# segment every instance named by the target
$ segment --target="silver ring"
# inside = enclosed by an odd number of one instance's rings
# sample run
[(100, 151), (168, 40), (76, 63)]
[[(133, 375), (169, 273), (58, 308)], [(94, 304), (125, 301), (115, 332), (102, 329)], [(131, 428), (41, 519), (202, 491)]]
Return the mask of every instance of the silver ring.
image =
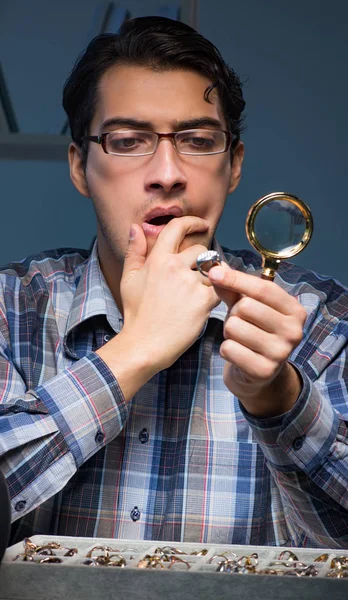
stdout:
[(214, 250), (210, 250), (202, 253), (198, 256), (196, 260), (196, 264), (197, 268), (203, 276), (208, 277), (207, 273), (213, 266), (217, 266), (221, 264), (221, 258), (218, 252)]

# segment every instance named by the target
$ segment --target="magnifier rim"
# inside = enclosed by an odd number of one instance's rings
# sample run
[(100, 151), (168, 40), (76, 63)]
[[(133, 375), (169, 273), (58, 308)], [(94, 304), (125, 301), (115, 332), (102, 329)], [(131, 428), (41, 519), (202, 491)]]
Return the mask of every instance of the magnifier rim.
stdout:
[[(246, 235), (251, 245), (266, 258), (279, 259), (279, 260), (291, 258), (300, 252), (306, 247), (310, 240), (313, 232), (313, 219), (312, 214), (308, 206), (299, 198), (295, 195), (283, 192), (274, 192), (259, 199), (250, 209), (247, 216), (246, 225)], [(257, 238), (254, 231), (254, 225), (256, 217), (262, 207), (275, 199), (282, 200), (288, 200), (298, 208), (304, 217), (306, 226), (304, 234), (301, 241), (290, 250), (282, 251), (272, 251), (262, 245)]]

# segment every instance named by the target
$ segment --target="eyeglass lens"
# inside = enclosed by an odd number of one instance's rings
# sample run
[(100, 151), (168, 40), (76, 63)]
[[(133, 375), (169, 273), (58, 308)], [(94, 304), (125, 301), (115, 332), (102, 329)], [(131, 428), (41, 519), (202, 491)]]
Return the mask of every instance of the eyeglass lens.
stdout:
[[(133, 155), (135, 156), (151, 154), (155, 152), (161, 135), (157, 133), (131, 130), (110, 132), (106, 137), (106, 148), (108, 153), (120, 155)], [(192, 155), (209, 154), (224, 152), (226, 148), (226, 135), (223, 131), (215, 130), (201, 130), (193, 130), (176, 132), (172, 135), (175, 141), (176, 148), (179, 153)]]

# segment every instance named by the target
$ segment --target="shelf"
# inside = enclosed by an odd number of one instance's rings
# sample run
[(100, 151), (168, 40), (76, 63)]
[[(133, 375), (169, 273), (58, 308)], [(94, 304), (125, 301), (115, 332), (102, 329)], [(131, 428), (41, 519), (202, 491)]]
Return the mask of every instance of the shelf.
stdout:
[[(0, 63), (0, 159), (17, 160), (67, 161), (70, 138), (68, 135), (52, 134), (30, 134), (18, 132), (19, 127), (6, 84), (5, 76)], [(123, 22), (127, 19), (137, 16), (129, 12), (129, 4), (127, 0), (120, 3), (105, 1), (96, 3), (90, 29), (87, 35), (85, 45), (98, 34), (118, 31)], [(198, 0), (169, 0), (169, 2), (163, 2), (158, 8), (158, 15), (174, 18), (178, 18), (197, 29)]]
[(71, 140), (70, 136), (66, 135), (50, 134), (36, 134), (14, 133), (2, 134), (0, 136), (0, 159), (17, 160), (67, 161), (68, 155), (68, 147)]

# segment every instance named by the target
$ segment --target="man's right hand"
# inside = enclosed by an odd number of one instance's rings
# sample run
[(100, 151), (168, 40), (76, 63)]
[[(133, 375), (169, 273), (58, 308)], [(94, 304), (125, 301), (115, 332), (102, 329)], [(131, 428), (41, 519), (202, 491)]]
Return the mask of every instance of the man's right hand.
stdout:
[(125, 259), (121, 284), (121, 294), (124, 318), (124, 326), (120, 334), (97, 351), (111, 369), (118, 380), (126, 400), (130, 400), (133, 396), (154, 374), (170, 366), (192, 345), (199, 335), (212, 309), (219, 304), (219, 298), (208, 280), (195, 270), (197, 256), (208, 248), (198, 243), (180, 251), (180, 246), (186, 236), (207, 232), (208, 224), (201, 218), (188, 216), (172, 219), (158, 237), (151, 253), (147, 257), (147, 240), (140, 225), (132, 225), (132, 236)]

